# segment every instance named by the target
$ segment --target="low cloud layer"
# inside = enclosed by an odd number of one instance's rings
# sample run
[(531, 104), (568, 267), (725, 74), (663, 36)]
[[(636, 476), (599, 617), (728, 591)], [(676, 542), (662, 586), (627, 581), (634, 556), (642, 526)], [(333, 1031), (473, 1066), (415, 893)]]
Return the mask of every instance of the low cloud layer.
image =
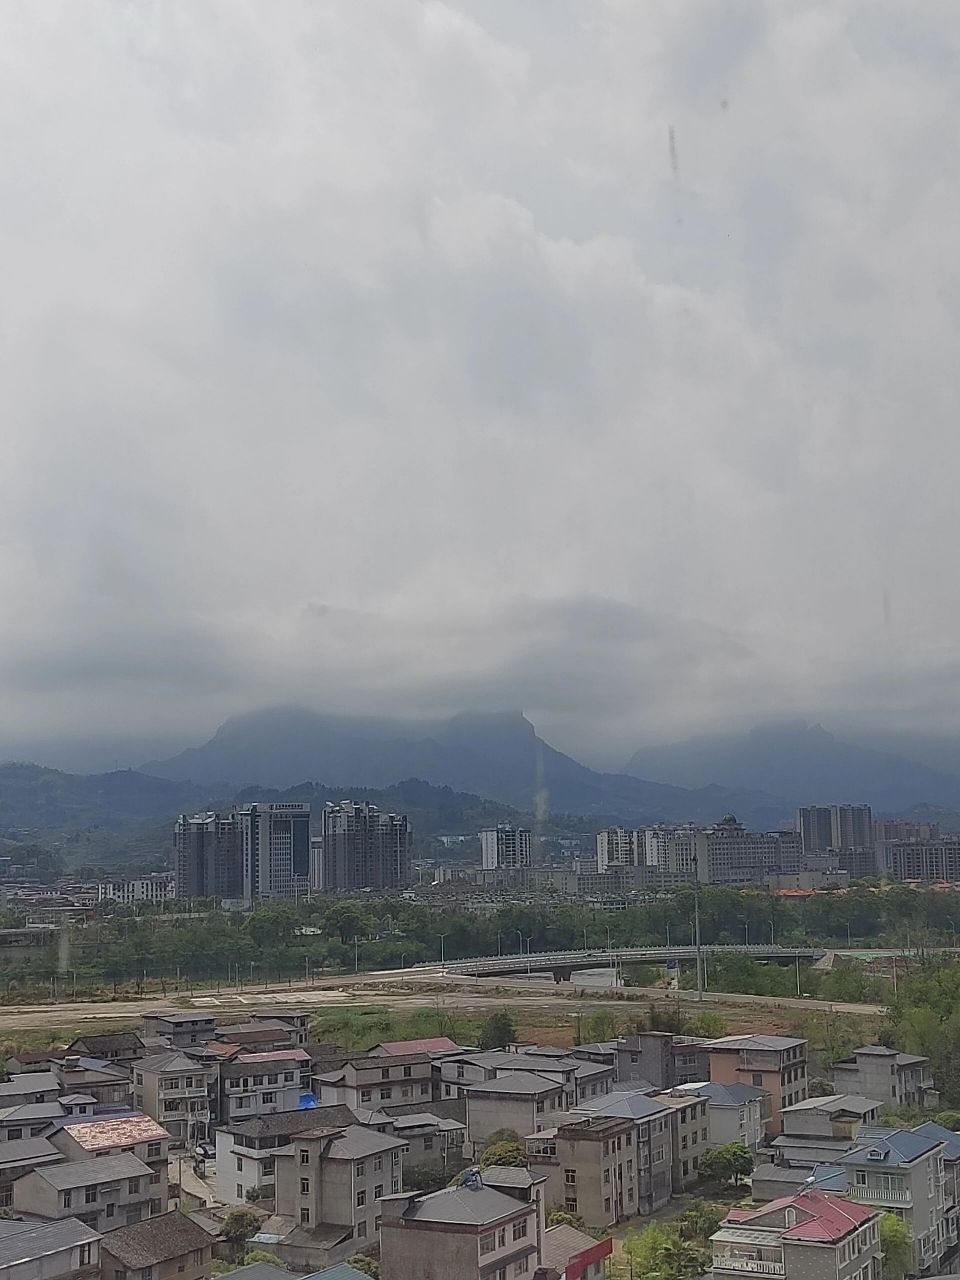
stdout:
[(4, 496), (0, 506), (0, 703), (4, 744), (89, 735), (202, 738), (225, 714), (274, 702), (405, 714), (521, 706), (557, 744), (608, 764), (644, 742), (788, 713), (875, 727), (950, 727), (960, 707), (959, 602), (953, 567), (960, 290), (956, 236), (959, 25), (949, 0), (865, 0), (735, 0), (721, 6), (605, 0), (331, 0), (51, 4), (2, 3), (6, 73), (0, 86)]

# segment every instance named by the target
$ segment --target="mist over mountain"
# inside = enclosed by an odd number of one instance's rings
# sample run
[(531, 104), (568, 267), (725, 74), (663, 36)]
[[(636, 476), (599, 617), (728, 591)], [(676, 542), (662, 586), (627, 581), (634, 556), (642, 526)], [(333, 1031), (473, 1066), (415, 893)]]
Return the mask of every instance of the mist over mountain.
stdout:
[(879, 812), (895, 812), (918, 805), (960, 807), (960, 776), (944, 768), (938, 769), (899, 754), (842, 740), (818, 725), (798, 721), (757, 727), (745, 733), (705, 736), (663, 746), (648, 746), (637, 751), (624, 767), (626, 772), (658, 782), (697, 788), (713, 783), (730, 788), (757, 789), (788, 797), (798, 804), (869, 803)]
[(287, 787), (309, 780), (332, 785), (384, 787), (412, 777), (509, 804), (527, 813), (566, 812), (636, 822), (714, 820), (731, 809), (752, 825), (771, 828), (791, 819), (791, 805), (782, 799), (747, 789), (711, 786), (689, 789), (624, 774), (597, 772), (548, 745), (521, 712), (487, 713), (465, 712), (443, 720), (413, 722), (380, 718), (351, 718), (289, 708), (276, 708), (230, 718), (208, 742), (164, 760), (145, 763), (142, 771), (158, 777), (211, 785)]

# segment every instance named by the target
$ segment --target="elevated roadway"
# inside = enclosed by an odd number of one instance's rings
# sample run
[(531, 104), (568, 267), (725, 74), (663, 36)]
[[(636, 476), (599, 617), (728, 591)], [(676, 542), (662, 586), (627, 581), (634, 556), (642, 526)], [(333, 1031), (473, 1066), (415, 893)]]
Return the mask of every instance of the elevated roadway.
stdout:
[[(520, 953), (448, 962), (442, 966), (448, 974), (475, 977), (490, 977), (540, 973), (552, 973), (555, 982), (569, 981), (574, 972), (590, 969), (617, 968), (625, 964), (649, 964), (664, 966), (670, 963), (695, 963), (697, 948), (689, 945), (668, 946), (599, 948), (539, 953)], [(824, 948), (806, 948), (786, 947), (775, 944), (750, 945), (703, 945), (700, 953), (707, 957), (743, 955), (755, 960), (783, 964), (793, 964), (797, 962), (816, 963), (826, 955)]]

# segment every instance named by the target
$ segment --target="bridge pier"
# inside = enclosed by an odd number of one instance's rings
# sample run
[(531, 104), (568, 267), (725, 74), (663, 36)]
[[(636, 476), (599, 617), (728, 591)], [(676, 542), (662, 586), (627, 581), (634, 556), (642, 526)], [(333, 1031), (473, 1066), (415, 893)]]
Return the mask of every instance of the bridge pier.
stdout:
[(554, 967), (552, 971), (555, 983), (568, 982), (572, 981), (573, 969), (572, 965), (565, 967)]

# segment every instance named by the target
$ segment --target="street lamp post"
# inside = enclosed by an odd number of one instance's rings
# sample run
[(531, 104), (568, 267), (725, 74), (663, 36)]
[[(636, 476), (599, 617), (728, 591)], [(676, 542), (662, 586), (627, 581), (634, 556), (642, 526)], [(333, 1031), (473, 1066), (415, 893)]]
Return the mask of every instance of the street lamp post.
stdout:
[(355, 947), (355, 974), (358, 974), (359, 968), (359, 938), (356, 934), (354, 939)]
[(697, 976), (697, 1001), (703, 1001), (703, 977), (700, 920), (700, 905), (699, 884), (698, 853), (694, 851), (693, 863), (694, 877), (693, 885), (694, 889), (694, 899), (695, 917), (694, 921), (695, 933), (696, 960)]
[(404, 981), (405, 977), (405, 967), (406, 953), (401, 953), (401, 981)]
[(745, 921), (744, 927), (745, 931), (745, 946), (749, 948), (749, 921)]
[(498, 951), (498, 957), (502, 957), (502, 934), (499, 930), (497, 933)]
[(523, 948), (524, 936), (521, 930), (517, 929), (516, 931), (518, 935), (519, 943), (519, 952), (522, 957), (523, 952)]
[(445, 937), (449, 935), (445, 933), (440, 935), (441, 968), (445, 966)]
[(531, 961), (530, 956), (531, 950), (532, 934), (526, 938), (527, 948), (527, 969), (528, 979), (531, 975)]

